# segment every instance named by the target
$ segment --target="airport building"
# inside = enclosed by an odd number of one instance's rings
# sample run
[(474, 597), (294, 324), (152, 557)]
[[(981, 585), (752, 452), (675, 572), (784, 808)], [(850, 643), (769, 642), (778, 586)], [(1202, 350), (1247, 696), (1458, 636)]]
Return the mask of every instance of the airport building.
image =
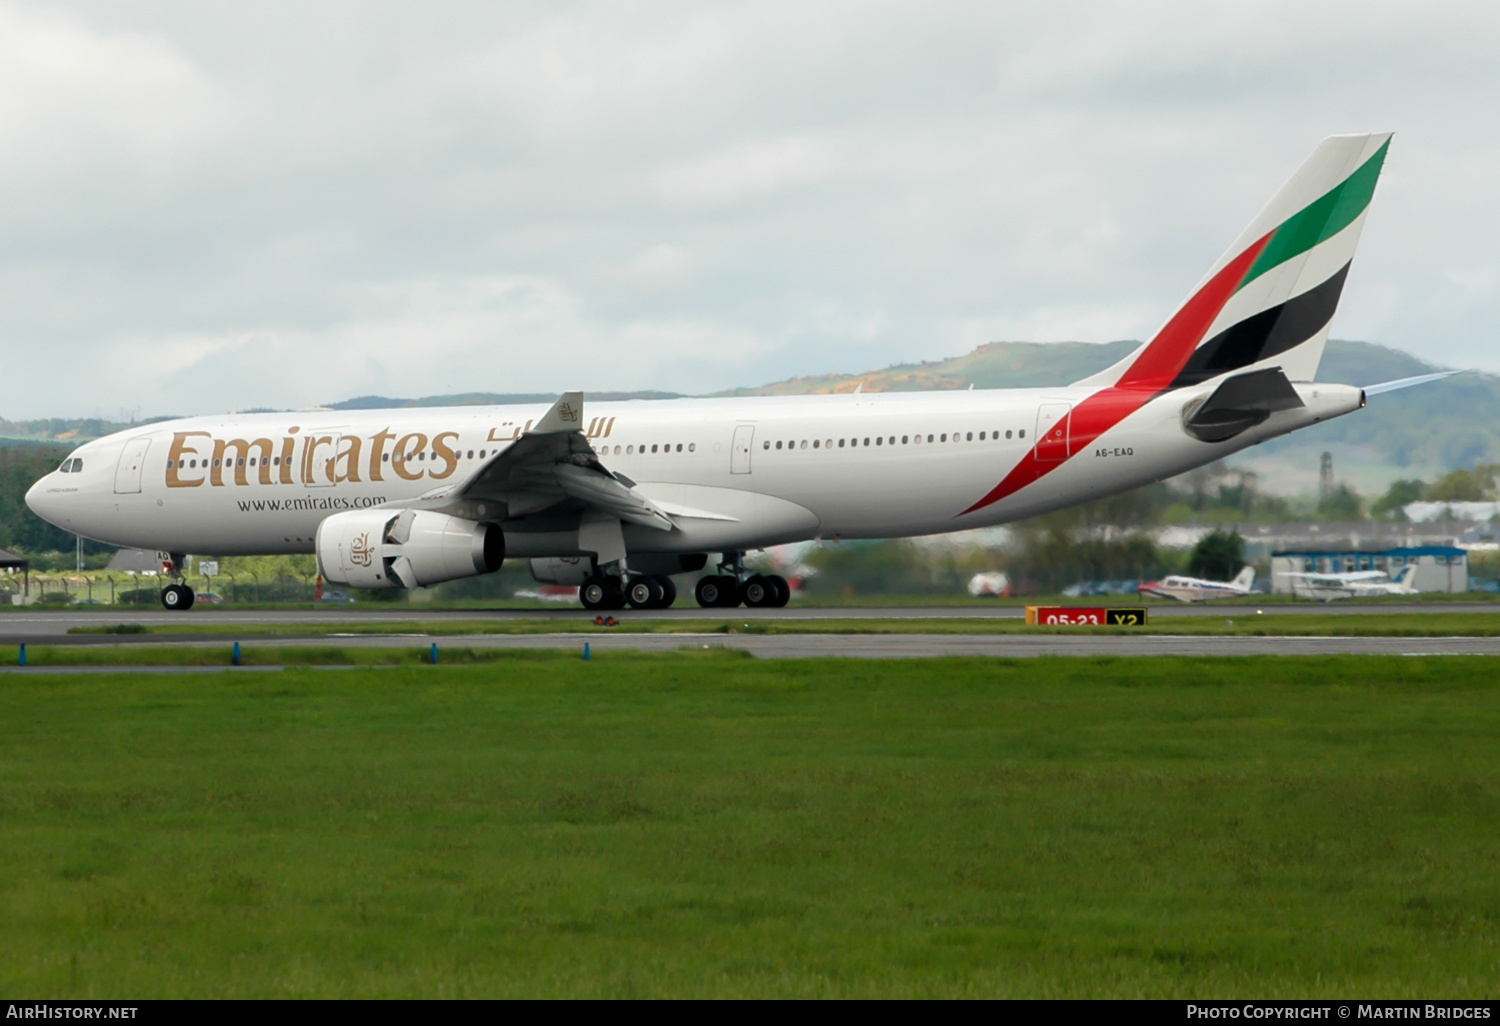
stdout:
[(1406, 566), (1416, 563), (1417, 569), (1412, 584), (1420, 592), (1463, 592), (1469, 589), (1467, 552), (1463, 549), (1445, 545), (1426, 545), (1378, 550), (1332, 550), (1278, 551), (1271, 554), (1272, 593), (1290, 595), (1293, 591), (1291, 573), (1343, 573), (1372, 570), (1383, 571), (1393, 578)]

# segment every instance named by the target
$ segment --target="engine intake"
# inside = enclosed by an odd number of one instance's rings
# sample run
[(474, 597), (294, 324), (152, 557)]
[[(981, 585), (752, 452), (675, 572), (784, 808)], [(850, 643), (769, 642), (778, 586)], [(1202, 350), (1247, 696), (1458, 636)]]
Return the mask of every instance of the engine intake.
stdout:
[(364, 589), (426, 586), (495, 571), (501, 566), (506, 548), (501, 527), (427, 511), (374, 509), (338, 513), (323, 520), (317, 531), (315, 546), (320, 572), (331, 583)]

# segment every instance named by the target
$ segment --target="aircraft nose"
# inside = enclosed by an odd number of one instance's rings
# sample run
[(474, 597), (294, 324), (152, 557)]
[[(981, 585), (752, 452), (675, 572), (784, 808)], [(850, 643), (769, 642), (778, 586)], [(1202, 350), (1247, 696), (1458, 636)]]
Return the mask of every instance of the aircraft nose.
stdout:
[(38, 516), (50, 523), (57, 523), (55, 518), (57, 503), (57, 498), (55, 494), (49, 494), (47, 489), (56, 472), (52, 472), (45, 476), (32, 485), (25, 495), (25, 502), (29, 509)]

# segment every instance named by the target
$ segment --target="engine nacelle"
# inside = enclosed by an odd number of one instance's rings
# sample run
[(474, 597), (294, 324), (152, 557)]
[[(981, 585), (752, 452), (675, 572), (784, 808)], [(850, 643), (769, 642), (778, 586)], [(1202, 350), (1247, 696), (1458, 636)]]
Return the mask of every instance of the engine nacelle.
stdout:
[(496, 571), (504, 560), (504, 535), (498, 525), (481, 523), (428, 511), (372, 509), (344, 512), (330, 516), (319, 524), (315, 546), (320, 571), (328, 582), (363, 589), (425, 586)]

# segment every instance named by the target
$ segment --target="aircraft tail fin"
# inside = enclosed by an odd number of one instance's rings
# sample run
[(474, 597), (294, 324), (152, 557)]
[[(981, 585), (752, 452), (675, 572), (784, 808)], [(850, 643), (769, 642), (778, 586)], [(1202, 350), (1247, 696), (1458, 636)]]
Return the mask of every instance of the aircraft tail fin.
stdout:
[(1249, 566), (1245, 566), (1231, 583), (1234, 588), (1247, 591), (1253, 586), (1255, 578), (1255, 571), (1253, 567)]
[(1417, 569), (1416, 564), (1408, 564), (1395, 576), (1395, 583), (1404, 586), (1411, 586)]
[(1280, 366), (1290, 380), (1313, 380), (1391, 138), (1390, 133), (1333, 136), (1324, 140), (1259, 214), (1152, 339), (1114, 366), (1075, 384), (1082, 386), (1137, 388), (1155, 392), (1197, 384), (1226, 373), (1258, 366)]

